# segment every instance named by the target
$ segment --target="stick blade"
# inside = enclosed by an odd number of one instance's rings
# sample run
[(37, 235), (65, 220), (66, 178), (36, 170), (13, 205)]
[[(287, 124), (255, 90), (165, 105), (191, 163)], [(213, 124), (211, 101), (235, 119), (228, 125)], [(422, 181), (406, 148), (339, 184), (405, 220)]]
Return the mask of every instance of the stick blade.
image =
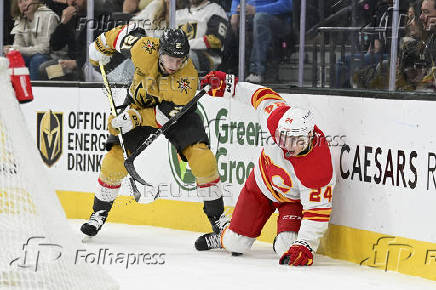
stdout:
[(154, 195), (153, 194), (141, 195), (137, 202), (138, 203), (144, 204), (148, 204), (154, 202), (159, 196), (159, 192)]
[(145, 186), (152, 186), (146, 182), (136, 171), (133, 161), (131, 161), (127, 158), (124, 163), (124, 165), (127, 171), (132, 178), (136, 181)]
[(135, 183), (135, 180), (133, 178), (129, 178), (130, 185), (132, 193), (136, 202), (138, 202), (140, 199), (141, 198), (141, 194), (138, 189)]
[(137, 203), (148, 204), (153, 202), (158, 198), (160, 194), (159, 187), (147, 186), (143, 186), (143, 193), (138, 196), (140, 197), (136, 200)]

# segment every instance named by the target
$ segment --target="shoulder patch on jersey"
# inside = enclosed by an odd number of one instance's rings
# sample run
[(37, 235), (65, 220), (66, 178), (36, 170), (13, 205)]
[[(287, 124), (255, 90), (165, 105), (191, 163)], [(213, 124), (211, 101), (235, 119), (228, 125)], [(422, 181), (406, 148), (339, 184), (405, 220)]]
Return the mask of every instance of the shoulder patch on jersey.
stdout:
[(198, 28), (198, 23), (196, 22), (188, 22), (182, 25), (179, 25), (179, 28), (183, 30), (185, 33), (188, 39), (189, 40), (193, 39), (196, 37)]
[(188, 93), (188, 89), (191, 89), (190, 82), (187, 78), (181, 78), (181, 79), (177, 81), (178, 85), (178, 89), (180, 89), (180, 92), (185, 92), (186, 95)]
[(152, 52), (156, 50), (157, 50), (157, 44), (153, 42), (152, 42), (149, 38), (146, 43), (143, 43), (145, 44), (141, 47), (145, 50), (150, 54), (154, 53)]
[(312, 143), (314, 148), (306, 155), (298, 157), (291, 157), (287, 158), (292, 164), (295, 170), (295, 174), (304, 186), (308, 188), (315, 189), (323, 187), (329, 183), (333, 175), (333, 170), (330, 149), (322, 131), (316, 126), (314, 127), (315, 136)]

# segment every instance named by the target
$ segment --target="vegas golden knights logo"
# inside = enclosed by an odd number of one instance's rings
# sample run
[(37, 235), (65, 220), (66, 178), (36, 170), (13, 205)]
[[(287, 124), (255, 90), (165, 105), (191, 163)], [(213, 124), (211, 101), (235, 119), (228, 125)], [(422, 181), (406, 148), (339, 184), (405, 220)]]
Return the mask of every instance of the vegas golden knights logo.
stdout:
[(184, 31), (186, 35), (189, 40), (193, 39), (196, 37), (197, 31), (198, 23), (194, 22), (189, 22), (183, 25), (179, 25), (179, 28), (183, 30)]
[(62, 153), (63, 141), (63, 113), (57, 112), (47, 111), (49, 112), (37, 112), (37, 146), (43, 160), (46, 165), (50, 167), (56, 162), (57, 162)]

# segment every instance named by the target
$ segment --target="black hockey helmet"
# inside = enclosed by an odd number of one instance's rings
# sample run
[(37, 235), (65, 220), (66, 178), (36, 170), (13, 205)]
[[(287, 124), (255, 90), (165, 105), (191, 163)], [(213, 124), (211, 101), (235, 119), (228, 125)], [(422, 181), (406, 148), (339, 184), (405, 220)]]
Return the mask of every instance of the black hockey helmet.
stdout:
[(190, 46), (187, 37), (185, 33), (182, 29), (166, 29), (160, 38), (160, 47), (159, 49), (161, 54), (167, 54), (170, 56), (178, 58), (186, 58), (189, 54)]

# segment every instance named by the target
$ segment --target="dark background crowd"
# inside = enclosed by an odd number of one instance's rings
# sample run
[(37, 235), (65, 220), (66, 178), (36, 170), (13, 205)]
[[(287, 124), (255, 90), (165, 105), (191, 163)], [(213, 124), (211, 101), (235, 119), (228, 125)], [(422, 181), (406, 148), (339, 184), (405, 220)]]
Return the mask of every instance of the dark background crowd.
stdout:
[[(392, 34), (393, 0), (307, 0), (304, 77), (306, 83), (316, 84), (311, 77), (318, 75), (319, 71), (313, 71), (320, 59), (327, 58), (326, 69), (330, 78), (325, 85), (334, 88), (357, 88), (388, 89)], [(86, 28), (87, 0), (13, 0), (5, 2), (4, 44), (3, 55), (14, 49), (20, 51), (29, 69), (32, 80), (85, 81), (87, 43)], [(295, 83), (298, 67), (299, 26), (301, 0), (246, 0), (245, 61), (246, 80), (255, 83)], [(176, 0), (176, 26), (183, 28), (190, 39), (192, 58), (201, 75), (212, 69), (238, 74), (240, 6), (238, 0)], [(434, 61), (436, 46), (434, 38), (436, 17), (436, 0), (423, 0), (411, 1), (401, 0), (400, 4), (399, 33), (396, 64), (396, 90), (415, 91), (433, 91), (435, 84), (435, 69)], [(95, 0), (94, 18), (95, 22), (94, 36), (117, 25), (133, 21), (150, 20), (141, 23), (151, 36), (158, 36), (163, 29), (169, 26), (169, 0)], [(195, 29), (195, 12), (206, 16), (207, 30)], [(198, 41), (203, 38), (214, 44), (208, 47)], [(321, 43), (330, 48), (325, 51), (318, 49)], [(330, 28), (335, 28), (334, 33), (321, 33), (321, 28), (328, 32)], [(326, 56), (334, 53), (334, 58)]]

